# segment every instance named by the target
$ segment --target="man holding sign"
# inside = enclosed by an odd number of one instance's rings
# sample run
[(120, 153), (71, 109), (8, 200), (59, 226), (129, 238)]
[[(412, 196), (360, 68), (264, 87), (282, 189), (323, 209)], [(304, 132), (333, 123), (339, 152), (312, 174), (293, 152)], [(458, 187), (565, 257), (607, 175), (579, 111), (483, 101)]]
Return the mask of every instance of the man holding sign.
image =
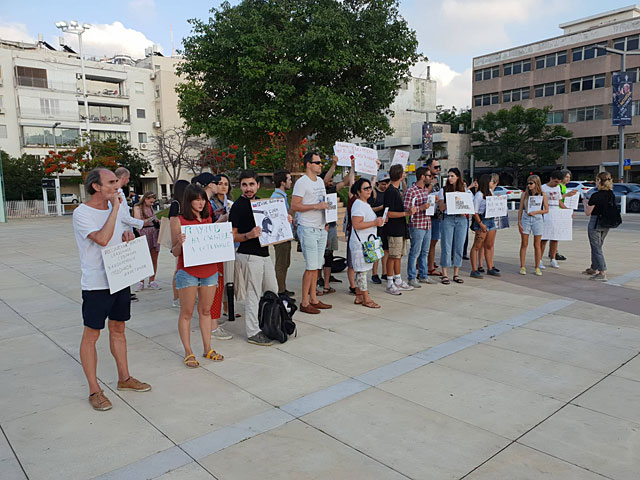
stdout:
[(111, 295), (101, 250), (105, 247), (132, 240), (135, 238), (122, 221), (121, 198), (118, 192), (119, 183), (115, 174), (107, 169), (94, 169), (87, 174), (84, 184), (87, 193), (91, 195), (90, 200), (79, 206), (73, 213), (73, 225), (81, 263), (82, 276), (81, 280), (83, 304), (82, 311), (84, 330), (80, 348), (80, 357), (82, 366), (89, 385), (89, 401), (93, 408), (100, 411), (111, 410), (112, 405), (98, 384), (96, 372), (97, 364), (97, 354), (95, 345), (108, 317), (111, 350), (116, 362), (118, 373), (117, 389), (144, 392), (151, 390), (151, 386), (130, 376), (128, 368), (125, 329), (125, 321), (130, 320), (130, 307), (131, 299), (129, 286)]

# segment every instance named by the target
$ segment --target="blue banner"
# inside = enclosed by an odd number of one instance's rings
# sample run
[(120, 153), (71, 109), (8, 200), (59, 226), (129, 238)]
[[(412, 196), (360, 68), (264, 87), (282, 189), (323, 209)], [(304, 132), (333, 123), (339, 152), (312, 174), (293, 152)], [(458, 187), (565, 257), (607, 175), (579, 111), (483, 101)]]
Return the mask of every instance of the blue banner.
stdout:
[(422, 128), (422, 154), (425, 155), (431, 154), (433, 151), (433, 125), (429, 122), (424, 122)]
[(632, 90), (635, 79), (635, 72), (614, 72), (612, 78), (612, 122), (613, 126), (632, 125)]

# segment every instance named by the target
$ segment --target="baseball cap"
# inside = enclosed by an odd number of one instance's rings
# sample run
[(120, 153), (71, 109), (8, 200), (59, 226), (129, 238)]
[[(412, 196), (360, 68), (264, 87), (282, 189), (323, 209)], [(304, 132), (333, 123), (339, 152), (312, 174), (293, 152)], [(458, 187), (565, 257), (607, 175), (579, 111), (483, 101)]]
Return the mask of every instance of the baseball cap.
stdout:
[(216, 183), (219, 181), (219, 177), (216, 176), (209, 172), (203, 172), (192, 179), (191, 183), (201, 185), (199, 186), (205, 187), (211, 183)]
[(377, 175), (377, 181), (380, 182), (390, 180), (390, 177), (388, 172), (384, 171), (379, 171)]

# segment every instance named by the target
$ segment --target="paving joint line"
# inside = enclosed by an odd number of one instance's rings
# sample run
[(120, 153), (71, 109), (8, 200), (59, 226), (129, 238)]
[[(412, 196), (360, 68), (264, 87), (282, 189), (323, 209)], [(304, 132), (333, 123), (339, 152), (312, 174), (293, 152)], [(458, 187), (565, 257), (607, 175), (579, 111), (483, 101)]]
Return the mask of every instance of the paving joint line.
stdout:
[(4, 429), (0, 424), (0, 431), (4, 437), (16, 461), (24, 475), (24, 477), (28, 479), (30, 477), (28, 477), (25, 469), (17, 455), (15, 450), (4, 430)]

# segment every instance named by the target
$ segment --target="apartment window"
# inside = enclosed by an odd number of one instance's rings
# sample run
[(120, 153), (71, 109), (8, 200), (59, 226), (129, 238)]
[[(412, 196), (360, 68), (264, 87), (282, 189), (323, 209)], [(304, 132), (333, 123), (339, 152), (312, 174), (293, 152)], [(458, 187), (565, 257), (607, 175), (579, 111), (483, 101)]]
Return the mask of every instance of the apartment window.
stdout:
[(129, 140), (128, 132), (116, 131), (105, 131), (91, 130), (91, 137), (100, 141), (110, 139), (118, 139)]
[(571, 80), (571, 84), (570, 91), (572, 92), (583, 91), (600, 88), (604, 88), (605, 84), (605, 74), (599, 74), (601, 75), (596, 75), (579, 78)]
[(138, 142), (141, 143), (147, 143), (147, 133), (145, 132), (138, 132)]
[(598, 49), (596, 44), (591, 44), (572, 49), (572, 61), (575, 62), (586, 60), (603, 56), (607, 54), (606, 50), (599, 48)]
[[(129, 112), (128, 107), (97, 105), (89, 105), (89, 118), (92, 123), (129, 123)], [(85, 120), (84, 104), (79, 104), (79, 112), (81, 120)]]
[(478, 95), (474, 97), (474, 106), (484, 106), (491, 105), (499, 103), (499, 93), (489, 93), (491, 94)]
[(535, 98), (551, 96), (558, 95), (566, 93), (565, 90), (565, 84), (564, 80), (559, 82), (554, 82), (546, 84), (536, 85), (534, 88), (534, 94)]
[(136, 109), (136, 115), (138, 119), (144, 119), (146, 118), (146, 114), (145, 109)]
[(8, 138), (8, 136), (7, 125), (1, 125), (0, 123), (0, 138), (4, 139)]
[(142, 82), (135, 82), (135, 93), (138, 93), (143, 94), (144, 92), (144, 83)]
[(602, 105), (597, 105), (595, 106), (582, 107), (568, 110), (568, 123), (573, 123), (585, 121), (600, 120), (604, 119), (604, 111), (605, 107)]
[(42, 88), (48, 88), (47, 75), (47, 70), (36, 68), (18, 66), (16, 69), (18, 86)]
[(629, 51), (634, 50), (638, 50), (640, 37), (639, 35), (634, 35), (618, 38), (613, 41), (613, 47), (620, 50)]
[(155, 98), (159, 98), (160, 96), (160, 87), (161, 86), (157, 85), (155, 87)]
[(500, 70), (500, 66), (491, 67), (475, 71), (475, 81), (489, 80), (490, 79), (499, 77)]
[(507, 64), (504, 64), (503, 68), (503, 72), (504, 76), (520, 74), (521, 73), (531, 71), (531, 59), (526, 59), (528, 60), (524, 60)]
[(553, 111), (547, 113), (547, 122), (546, 122), (548, 125), (559, 124), (564, 122), (564, 112), (562, 111)]
[(541, 69), (548, 68), (567, 63), (567, 50), (538, 57), (536, 57), (536, 69)]
[(585, 137), (576, 139), (578, 144), (579, 150), (588, 151), (597, 151), (602, 150), (602, 137), (598, 136), (596, 137)]
[(505, 103), (514, 102), (522, 100), (526, 100), (530, 98), (530, 89), (527, 87), (523, 88), (507, 91), (503, 92), (503, 102)]
[[(624, 149), (631, 148), (640, 148), (640, 134), (625, 134)], [(617, 150), (619, 147), (619, 135), (607, 135), (607, 150)]]
[(51, 99), (41, 98), (40, 101), (40, 106), (41, 114), (48, 116), (60, 116), (60, 111), (59, 100), (55, 99)]
[[(24, 145), (40, 145), (53, 146), (53, 129), (49, 127), (25, 126), (22, 129)], [(56, 145), (72, 145), (77, 143), (79, 133), (77, 129), (58, 128), (55, 129), (56, 139)]]
[(161, 121), (161, 113), (160, 109), (157, 109), (156, 112), (156, 121)]

